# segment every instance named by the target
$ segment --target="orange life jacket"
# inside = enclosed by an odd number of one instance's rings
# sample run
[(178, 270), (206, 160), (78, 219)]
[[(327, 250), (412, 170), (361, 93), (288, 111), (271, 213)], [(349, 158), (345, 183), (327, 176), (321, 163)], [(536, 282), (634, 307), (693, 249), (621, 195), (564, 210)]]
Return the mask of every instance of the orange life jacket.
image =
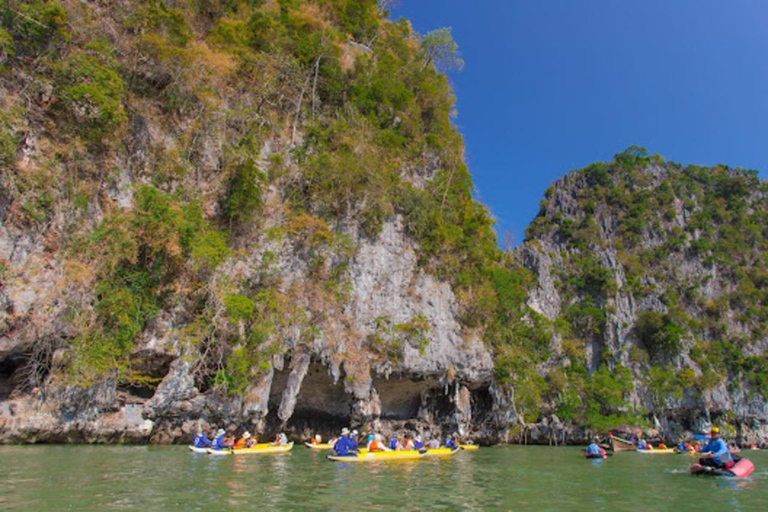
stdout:
[(375, 452), (384, 451), (384, 448), (382, 444), (378, 440), (374, 439), (370, 444), (369, 447), (369, 451), (371, 452)]

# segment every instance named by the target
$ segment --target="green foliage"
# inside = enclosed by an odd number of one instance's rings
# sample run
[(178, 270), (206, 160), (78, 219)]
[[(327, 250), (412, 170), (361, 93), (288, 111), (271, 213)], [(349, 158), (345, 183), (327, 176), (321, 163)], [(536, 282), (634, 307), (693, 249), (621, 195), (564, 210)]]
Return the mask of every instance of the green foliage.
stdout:
[(151, 186), (142, 186), (136, 191), (133, 211), (112, 211), (93, 233), (88, 254), (98, 263), (94, 313), (81, 333), (72, 343), (74, 353), (70, 366), (70, 375), (76, 383), (87, 385), (109, 376), (114, 376), (121, 380), (134, 380), (143, 378), (131, 370), (129, 357), (136, 338), (146, 324), (168, 300), (169, 294), (168, 284), (173, 282), (183, 270), (186, 259), (192, 256), (197, 265), (205, 265), (209, 271), (222, 261), (228, 251), (218, 245), (224, 239), (203, 219), (200, 207), (193, 201), (183, 203), (178, 197), (166, 194)]
[(585, 420), (587, 425), (598, 431), (605, 431), (619, 424), (636, 424), (641, 421), (640, 416), (634, 411), (628, 410), (626, 399), (634, 387), (631, 373), (627, 368), (619, 365), (611, 372), (604, 363), (587, 381), (585, 386), (586, 400)]
[(336, 16), (340, 24), (347, 33), (352, 35), (358, 41), (368, 43), (375, 35), (380, 23), (378, 13), (378, 0), (332, 0), (331, 4), (333, 5)]
[[(15, 48), (13, 43), (13, 39), (10, 33), (6, 30), (0, 26), (0, 58), (4, 62), (6, 57), (15, 55)], [(7, 71), (4, 65), (0, 64), (0, 73)]]
[(13, 163), (16, 151), (19, 143), (18, 138), (14, 124), (17, 121), (18, 111), (10, 109), (3, 109), (0, 113), (0, 167), (9, 166)]
[(227, 316), (230, 322), (237, 325), (239, 322), (248, 320), (253, 314), (255, 306), (255, 302), (244, 295), (236, 294), (229, 294), (224, 299), (224, 304)]
[(229, 256), (231, 251), (226, 244), (226, 239), (225, 235), (218, 231), (213, 230), (204, 233), (196, 237), (190, 244), (191, 249), (190, 254), (196, 268), (206, 272), (211, 272)]
[(142, 8), (138, 9), (129, 20), (130, 26), (138, 32), (152, 31), (162, 35), (167, 38), (173, 44), (179, 46), (184, 46), (189, 42), (192, 37), (192, 33), (183, 10), (171, 7), (165, 0), (147, 0)]
[(598, 339), (602, 336), (606, 321), (606, 316), (603, 310), (595, 306), (591, 297), (588, 297), (582, 301), (574, 304), (566, 311), (566, 317), (575, 333), (585, 338)]
[(557, 398), (555, 414), (563, 421), (577, 421), (583, 407), (583, 403), (577, 389), (575, 387), (569, 386), (561, 396)]
[(650, 368), (648, 378), (648, 386), (653, 398), (654, 404), (656, 408), (663, 410), (665, 405), (666, 399), (669, 397), (677, 399), (681, 399), (683, 395), (683, 390), (674, 369), (670, 366), (662, 367), (654, 366)]
[(432, 328), (425, 316), (418, 315), (405, 322), (394, 324), (389, 316), (380, 316), (374, 320), (372, 332), (368, 335), (367, 340), (372, 351), (388, 362), (395, 364), (402, 361), (404, 345), (409, 344), (418, 350), (419, 354), (423, 357), (430, 340), (426, 335)]
[(455, 42), (452, 37), (450, 28), (440, 28), (427, 33), (424, 37), (421, 43), (421, 48), (426, 65), (434, 64), (437, 69), (441, 71), (455, 70), (459, 71), (463, 69), (464, 62), (461, 58), (458, 50), (458, 46)]
[(497, 318), (502, 322), (510, 322), (519, 319), (524, 312), (524, 307), (528, 289), (533, 282), (533, 276), (525, 269), (521, 267), (515, 268), (497, 267), (490, 270), (490, 277), (492, 285), (496, 295), (497, 303)]
[(684, 333), (684, 329), (676, 323), (669, 314), (664, 314), (654, 311), (645, 310), (639, 314), (636, 324), (638, 335), (651, 356), (651, 357), (672, 356), (677, 355), (680, 351), (682, 347), (681, 337)]
[(584, 257), (575, 261), (574, 264), (576, 273), (571, 279), (571, 284), (578, 293), (586, 293), (594, 298), (598, 298), (606, 294), (612, 294), (615, 290), (615, 281), (610, 270), (602, 266), (596, 259), (589, 257)]
[(584, 173), (587, 178), (588, 183), (592, 186), (599, 187), (605, 187), (611, 184), (610, 176), (606, 165), (602, 163), (597, 163), (591, 165), (584, 169)]
[(222, 210), (225, 218), (230, 222), (240, 223), (251, 219), (260, 209), (262, 205), (262, 185), (264, 178), (253, 160), (249, 160), (236, 167), (230, 178), (225, 196), (222, 202)]
[(115, 64), (111, 57), (103, 53), (97, 47), (85, 52), (76, 52), (56, 67), (58, 100), (62, 109), (80, 134), (94, 142), (99, 142), (114, 132), (127, 118), (123, 105), (124, 89), (124, 82), (114, 68)]
[[(51, 0), (4, 0), (0, 5), (0, 21), (7, 34), (0, 42), (7, 53), (12, 53), (19, 57), (26, 56), (34, 57), (41, 54), (52, 47), (69, 41), (71, 37), (67, 28), (68, 18), (67, 12), (58, 2)], [(12, 52), (7, 51), (12, 48)]]

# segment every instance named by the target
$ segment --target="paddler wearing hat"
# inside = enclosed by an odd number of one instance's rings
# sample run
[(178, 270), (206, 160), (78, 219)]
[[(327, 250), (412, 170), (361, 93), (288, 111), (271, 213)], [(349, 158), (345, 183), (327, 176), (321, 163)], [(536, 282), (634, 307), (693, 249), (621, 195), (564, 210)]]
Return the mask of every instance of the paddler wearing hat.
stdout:
[(255, 444), (257, 440), (247, 431), (243, 433), (241, 438), (234, 444), (233, 448), (238, 449), (250, 448)]
[(226, 431), (223, 429), (219, 429), (217, 432), (213, 442), (212, 448), (215, 450), (224, 450), (229, 448), (226, 443), (225, 440)]
[(727, 469), (733, 466), (734, 463), (727, 445), (720, 437), (720, 432), (718, 427), (712, 427), (708, 444), (701, 449), (700, 453), (708, 455), (699, 459), (699, 463), (703, 466), (707, 466), (720, 469)]
[(354, 438), (357, 434), (357, 430), (350, 433), (349, 429), (345, 427), (341, 430), (341, 435), (334, 445), (334, 449), (337, 455), (347, 455), (357, 452), (357, 443)]

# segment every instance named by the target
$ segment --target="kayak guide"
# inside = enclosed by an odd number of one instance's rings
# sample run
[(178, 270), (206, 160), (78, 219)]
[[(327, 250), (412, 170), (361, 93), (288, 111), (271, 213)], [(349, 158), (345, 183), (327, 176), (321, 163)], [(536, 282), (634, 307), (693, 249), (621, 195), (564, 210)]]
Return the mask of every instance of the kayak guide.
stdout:
[(708, 444), (701, 449), (701, 453), (707, 456), (700, 458), (698, 463), (691, 466), (689, 470), (691, 474), (698, 475), (725, 476), (744, 478), (750, 475), (754, 470), (754, 466), (752, 462), (737, 455), (731, 455), (729, 448), (720, 436), (720, 432), (718, 427), (711, 428), (710, 438)]

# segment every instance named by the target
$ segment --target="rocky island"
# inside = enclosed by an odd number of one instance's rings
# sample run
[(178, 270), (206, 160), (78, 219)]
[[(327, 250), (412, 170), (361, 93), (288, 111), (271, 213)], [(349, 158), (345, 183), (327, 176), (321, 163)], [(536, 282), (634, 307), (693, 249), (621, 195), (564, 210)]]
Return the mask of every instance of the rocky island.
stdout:
[(291, 431), (296, 438), (366, 423), (385, 433), (404, 427), (433, 435), (456, 432), (479, 443), (577, 443), (621, 424), (639, 425), (668, 440), (717, 423), (744, 444), (768, 439), (768, 186), (754, 171), (678, 164), (634, 146), (605, 161), (565, 174), (546, 193), (520, 247), (499, 249), (490, 212), (475, 199), (460, 134), (450, 121), (455, 98), (444, 72), (462, 64), (448, 29), (419, 36), (406, 20), (392, 21), (374, 0), (137, 1), (4, 0), (0, 10), (0, 442), (155, 443), (187, 442), (199, 427), (222, 426), (260, 432)]

